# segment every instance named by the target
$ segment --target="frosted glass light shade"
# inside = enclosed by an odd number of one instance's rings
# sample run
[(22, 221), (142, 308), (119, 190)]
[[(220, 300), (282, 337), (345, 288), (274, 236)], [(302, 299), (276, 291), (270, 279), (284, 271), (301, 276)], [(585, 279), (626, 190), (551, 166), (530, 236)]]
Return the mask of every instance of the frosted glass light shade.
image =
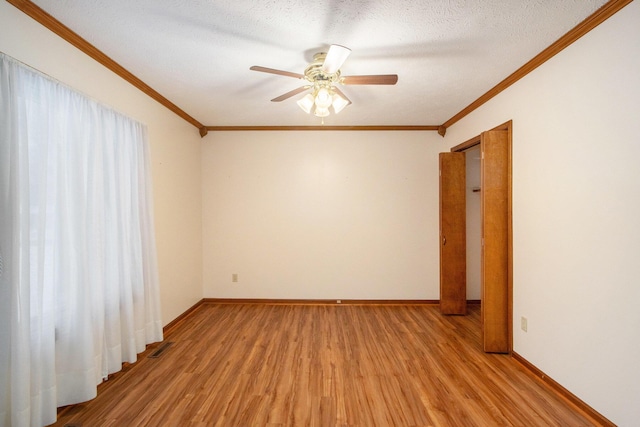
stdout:
[(337, 114), (341, 111), (348, 105), (349, 105), (349, 102), (337, 94), (333, 94), (333, 100), (332, 105), (335, 113)]
[(316, 95), (315, 100), (315, 105), (319, 108), (324, 109), (328, 109), (332, 104), (333, 99), (332, 99), (331, 95), (327, 89), (323, 87), (323, 88), (319, 89)]
[(325, 117), (329, 115), (330, 113), (328, 108), (326, 108), (316, 107), (315, 110), (314, 114), (318, 117)]
[(314, 98), (311, 94), (307, 94), (306, 96), (301, 99), (297, 101), (297, 103), (303, 111), (305, 111), (309, 115), (314, 104)]

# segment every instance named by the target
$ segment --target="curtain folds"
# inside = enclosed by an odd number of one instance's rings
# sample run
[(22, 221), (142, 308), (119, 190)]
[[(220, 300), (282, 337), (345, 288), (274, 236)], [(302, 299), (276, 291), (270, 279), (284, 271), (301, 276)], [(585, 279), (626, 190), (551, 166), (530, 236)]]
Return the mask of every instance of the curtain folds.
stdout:
[(134, 362), (146, 344), (162, 340), (157, 266), (152, 211), (149, 147), (144, 125), (95, 102), (0, 53), (0, 426), (46, 425), (56, 421), (56, 407), (89, 400), (96, 396), (96, 386), (110, 374), (120, 370), (123, 362)]

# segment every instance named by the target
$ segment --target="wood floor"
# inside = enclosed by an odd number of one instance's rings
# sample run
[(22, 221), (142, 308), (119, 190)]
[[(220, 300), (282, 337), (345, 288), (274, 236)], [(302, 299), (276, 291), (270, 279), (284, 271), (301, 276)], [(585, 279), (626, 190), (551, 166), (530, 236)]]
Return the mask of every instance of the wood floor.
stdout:
[(594, 424), (532, 377), (508, 355), (484, 354), (481, 349), (478, 305), (470, 305), (468, 316), (441, 316), (437, 306), (203, 304), (164, 338), (174, 343), (157, 358), (143, 357), (100, 387), (98, 397), (92, 401), (62, 409), (55, 425), (96, 426), (468, 426), (589, 426)]

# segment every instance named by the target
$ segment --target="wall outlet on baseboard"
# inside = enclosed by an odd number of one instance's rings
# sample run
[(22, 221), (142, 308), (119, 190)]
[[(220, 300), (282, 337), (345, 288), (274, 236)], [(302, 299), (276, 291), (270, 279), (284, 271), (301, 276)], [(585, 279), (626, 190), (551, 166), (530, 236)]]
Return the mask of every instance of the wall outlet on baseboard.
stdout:
[(527, 318), (522, 316), (521, 319), (521, 329), (525, 332), (527, 332), (528, 327), (528, 323)]
[(237, 283), (238, 281), (238, 275), (237, 273), (233, 273), (232, 276), (232, 282)]

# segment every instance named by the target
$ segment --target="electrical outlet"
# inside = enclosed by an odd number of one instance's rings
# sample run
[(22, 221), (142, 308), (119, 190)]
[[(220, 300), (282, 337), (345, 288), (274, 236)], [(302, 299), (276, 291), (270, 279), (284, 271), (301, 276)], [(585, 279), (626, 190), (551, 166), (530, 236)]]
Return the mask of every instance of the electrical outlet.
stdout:
[(525, 317), (521, 317), (521, 329), (525, 332), (527, 332), (527, 328), (528, 326), (527, 322), (527, 318)]
[(235, 273), (233, 274), (232, 275), (232, 282), (237, 283), (238, 281), (238, 275), (239, 274)]

